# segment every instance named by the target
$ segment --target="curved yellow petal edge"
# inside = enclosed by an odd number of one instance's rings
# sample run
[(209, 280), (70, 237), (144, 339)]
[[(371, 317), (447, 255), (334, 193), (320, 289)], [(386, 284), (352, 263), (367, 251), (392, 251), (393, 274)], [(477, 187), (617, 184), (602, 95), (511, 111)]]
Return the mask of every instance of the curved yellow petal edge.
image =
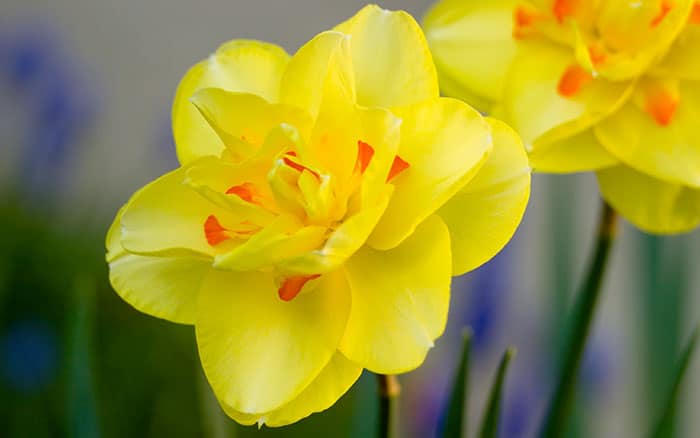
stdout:
[[(437, 72), (425, 37), (420, 27), (410, 15), (403, 11), (388, 11), (376, 5), (368, 5), (351, 18), (334, 29), (351, 37), (351, 49), (352, 63), (357, 84), (357, 100), (360, 105), (372, 107), (377, 106), (390, 108), (412, 104), (436, 97), (438, 90)], [(409, 94), (405, 90), (413, 90)], [(382, 52), (382, 56), (375, 55)]]
[(246, 425), (257, 424), (259, 427), (263, 425), (274, 427), (282, 426), (296, 422), (312, 414), (329, 408), (357, 381), (362, 372), (362, 368), (344, 357), (340, 352), (336, 352), (314, 381), (301, 392), (295, 399), (271, 412), (245, 414), (233, 409), (225, 403), (222, 403), (222, 407), (229, 416), (241, 424)]
[(464, 100), (483, 111), (488, 110), (491, 102), (502, 99), (506, 72), (517, 50), (516, 43), (512, 37), (513, 8), (517, 0), (442, 0), (435, 3), (424, 17), (423, 25), (438, 71), (441, 90), (448, 95)]
[(386, 251), (379, 251), (366, 247), (357, 252), (346, 264), (346, 272), (352, 294), (352, 304), (345, 333), (339, 348), (345, 356), (371, 371), (386, 374), (395, 374), (412, 370), (421, 364), (436, 338), (442, 334), (446, 324), (450, 292), (451, 268), (450, 237), (446, 226), (438, 216), (433, 215), (421, 224), (412, 235), (397, 247)]
[(682, 202), (692, 202), (693, 196), (678, 195), (672, 209), (668, 204), (672, 192), (690, 193), (700, 187), (700, 136), (696, 127), (700, 111), (700, 64), (694, 51), (700, 41), (700, 0), (632, 2), (589, 2), (562, 0), (475, 1), (439, 0), (427, 13), (424, 20), (427, 38), (436, 62), (443, 92), (489, 111), (495, 111), (522, 136), (533, 170), (551, 173), (598, 171), (604, 197), (623, 203), (620, 193), (629, 190), (631, 168), (645, 181), (642, 185), (656, 187), (643, 195), (633, 197), (634, 207), (626, 204), (621, 213), (644, 230), (665, 233), (688, 231), (700, 220), (693, 205), (681, 206)]
[(673, 234), (690, 231), (700, 223), (700, 190), (675, 183), (657, 179), (636, 171), (626, 166), (622, 165), (598, 171), (597, 176), (601, 194), (606, 201), (618, 211), (630, 222), (637, 227), (649, 233), (662, 234)]
[(437, 212), (449, 229), (452, 252), (452, 275), (458, 275), (473, 270), (489, 260), (499, 252), (513, 236), (523, 216), (529, 199), (531, 174), (526, 153), (521, 141), (515, 132), (502, 122), (492, 119), (486, 119), (491, 127), (494, 146), (491, 155), (473, 178)]
[(193, 325), (204, 373), (224, 411), (240, 424), (283, 426), (329, 408), (355, 383), (363, 369), (384, 373), (406, 372), (420, 366), (447, 323), (451, 277), (488, 261), (510, 238), (521, 220), (529, 193), (530, 171), (521, 141), (506, 125), (486, 118), (463, 102), (439, 96), (436, 70), (423, 33), (411, 15), (370, 5), (334, 29), (318, 34), (291, 56), (275, 45), (247, 40), (232, 40), (189, 71), (179, 85), (173, 108), (173, 128), (181, 166), (144, 186), (120, 210), (106, 237), (111, 283), (120, 296), (139, 311), (176, 322)]
[(206, 59), (191, 67), (180, 82), (173, 102), (172, 111), (173, 134), (180, 163), (185, 165), (200, 157), (210, 155), (219, 155), (224, 145), (190, 101), (191, 97), (200, 89), (213, 87), (236, 92), (245, 92), (257, 95), (268, 101), (276, 102), (278, 98), (280, 78), (290, 57), (282, 48), (273, 44), (251, 40), (233, 40), (222, 45)]

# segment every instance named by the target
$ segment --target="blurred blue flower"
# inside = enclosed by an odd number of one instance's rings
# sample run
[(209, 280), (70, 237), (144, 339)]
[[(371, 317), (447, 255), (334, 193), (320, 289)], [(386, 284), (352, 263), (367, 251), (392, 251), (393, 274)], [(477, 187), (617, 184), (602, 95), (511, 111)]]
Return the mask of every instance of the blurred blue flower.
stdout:
[(8, 386), (19, 392), (28, 393), (37, 391), (49, 383), (56, 374), (57, 360), (57, 337), (54, 331), (45, 324), (38, 321), (27, 320), (16, 322), (10, 326), (2, 339), (2, 368), (4, 380)]
[(526, 437), (531, 435), (535, 424), (535, 418), (539, 407), (543, 401), (543, 394), (546, 393), (543, 385), (537, 385), (536, 381), (530, 380), (523, 379), (506, 387), (506, 393), (504, 411), (501, 421), (500, 428), (501, 432), (500, 436), (506, 438), (517, 438)]
[(44, 36), (36, 33), (31, 33), (23, 35), (5, 35), (0, 65), (2, 69), (3, 76), (14, 89), (23, 89), (29, 86), (45, 68), (45, 64), (47, 60), (47, 49)]
[(81, 64), (69, 53), (58, 32), (49, 26), (32, 22), (24, 23), (0, 36), (0, 86), (1, 100), (11, 106), (6, 111), (21, 112), (23, 123), (19, 126), (10, 126), (5, 129), (22, 129), (16, 137), (20, 139), (19, 163), (15, 167), (18, 173), (16, 182), (18, 186), (34, 195), (46, 197), (61, 187), (61, 181), (67, 174), (65, 167), (80, 143), (81, 137), (93, 122), (97, 103), (96, 96)]
[(606, 390), (614, 379), (616, 366), (614, 350), (610, 342), (599, 337), (593, 337), (586, 348), (581, 366), (580, 377), (580, 383), (584, 393), (587, 397), (598, 396), (605, 396)]
[(470, 326), (473, 331), (473, 338), (472, 345), (475, 352), (485, 351), (490, 345), (506, 311), (509, 290), (514, 286), (510, 269), (512, 257), (510, 253), (514, 245), (510, 244), (505, 248), (490, 261), (476, 270), (469, 274), (472, 280), (469, 286), (469, 292), (470, 298), (467, 303), (466, 308), (462, 313), (463, 317), (462, 326)]

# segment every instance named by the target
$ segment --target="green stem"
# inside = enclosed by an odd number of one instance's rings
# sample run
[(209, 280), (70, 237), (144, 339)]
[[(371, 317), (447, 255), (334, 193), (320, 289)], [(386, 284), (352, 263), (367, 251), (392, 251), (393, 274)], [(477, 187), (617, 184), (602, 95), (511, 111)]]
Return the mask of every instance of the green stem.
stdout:
[(616, 234), (617, 214), (607, 203), (603, 202), (597, 235), (595, 251), (581, 290), (578, 296), (578, 302), (574, 310), (573, 319), (573, 325), (566, 340), (566, 347), (556, 388), (544, 425), (542, 437), (563, 437), (573, 402), (578, 372), (601, 291), (602, 281), (611, 247)]
[(396, 438), (399, 436), (398, 431), (398, 399), (400, 392), (400, 385), (396, 376), (392, 375), (377, 374), (378, 382), (379, 408), (379, 427), (378, 436), (381, 438)]

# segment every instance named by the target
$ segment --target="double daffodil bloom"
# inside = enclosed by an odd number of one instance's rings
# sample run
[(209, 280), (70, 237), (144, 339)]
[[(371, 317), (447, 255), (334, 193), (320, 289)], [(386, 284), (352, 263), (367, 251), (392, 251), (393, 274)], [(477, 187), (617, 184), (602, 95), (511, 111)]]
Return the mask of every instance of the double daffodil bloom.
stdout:
[(649, 232), (672, 233), (690, 230), (700, 222), (700, 106), (700, 2), (692, 0), (531, 0), (441, 0), (426, 15), (424, 25), (440, 76), (443, 91), (502, 117), (521, 134), (535, 170), (560, 173), (596, 170), (602, 196), (636, 226)]
[(111, 282), (118, 293), (138, 310), (175, 322), (194, 325), (202, 366), (218, 400), (230, 417), (243, 424), (285, 425), (329, 407), (357, 380), (363, 368), (379, 373), (401, 373), (418, 367), (445, 326), (448, 310), (451, 276), (468, 271), (487, 261), (507, 243), (520, 221), (529, 196), (530, 174), (525, 150), (516, 134), (503, 123), (485, 118), (461, 101), (439, 97), (436, 71), (421, 29), (408, 14), (369, 6), (331, 31), (320, 33), (291, 57), (276, 45), (239, 39), (222, 45), (213, 55), (191, 68), (180, 83), (173, 106), (174, 133), (181, 166), (139, 190), (120, 211), (107, 237)]

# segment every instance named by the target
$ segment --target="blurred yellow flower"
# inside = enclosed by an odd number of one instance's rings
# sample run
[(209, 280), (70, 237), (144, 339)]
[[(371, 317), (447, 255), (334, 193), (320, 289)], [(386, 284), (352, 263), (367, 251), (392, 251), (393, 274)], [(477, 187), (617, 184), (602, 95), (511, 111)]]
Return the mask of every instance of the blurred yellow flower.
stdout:
[(419, 366), (447, 323), (451, 276), (464, 273), (487, 261), (507, 243), (520, 221), (529, 196), (530, 172), (524, 147), (515, 133), (503, 123), (485, 118), (461, 101), (439, 97), (437, 75), (424, 36), (410, 15), (369, 6), (333, 30), (319, 34), (290, 58), (281, 47), (256, 41), (235, 40), (222, 45), (213, 55), (192, 67), (180, 83), (173, 106), (174, 133), (181, 166), (139, 190), (120, 211), (107, 236), (110, 279), (116, 291), (138, 310), (176, 322), (194, 325), (202, 366), (224, 411), (241, 424), (285, 425), (330, 407), (357, 379), (363, 368), (385, 374), (406, 372)]
[(602, 196), (616, 209), (639, 228), (655, 233), (674, 233), (693, 229), (700, 221), (700, 109), (700, 2), (691, 0), (531, 0), (441, 0), (425, 16), (424, 26), (445, 93), (464, 100), (511, 123), (523, 138), (534, 170), (559, 173), (595, 170), (597, 174)]

